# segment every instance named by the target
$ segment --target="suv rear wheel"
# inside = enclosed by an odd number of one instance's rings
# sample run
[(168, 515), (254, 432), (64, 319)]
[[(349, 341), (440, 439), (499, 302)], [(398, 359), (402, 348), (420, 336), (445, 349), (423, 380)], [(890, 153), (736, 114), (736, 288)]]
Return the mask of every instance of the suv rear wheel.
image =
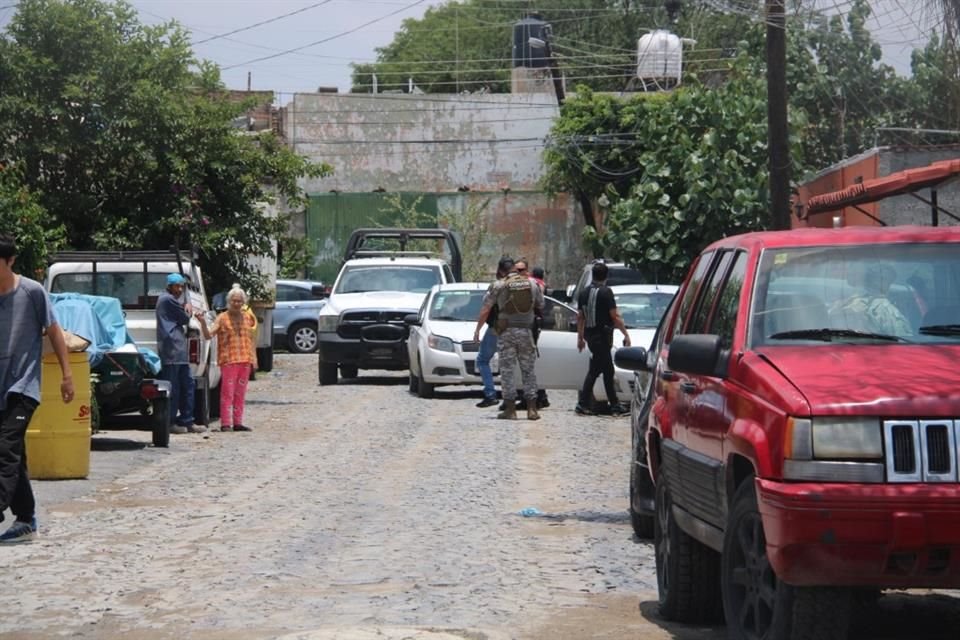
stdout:
[(752, 478), (741, 483), (735, 494), (724, 540), (721, 576), (724, 610), (731, 638), (746, 638), (796, 640), (842, 640), (847, 639), (852, 609), (852, 593), (851, 589), (820, 587), (791, 587), (778, 579), (767, 557), (764, 531), (757, 505), (756, 491)]
[(656, 517), (654, 523), (654, 541), (660, 613), (669, 620), (687, 623), (714, 623), (722, 619), (722, 603), (720, 591), (720, 556), (715, 552), (681, 530), (673, 516), (673, 499), (665, 473), (660, 470), (656, 484)]

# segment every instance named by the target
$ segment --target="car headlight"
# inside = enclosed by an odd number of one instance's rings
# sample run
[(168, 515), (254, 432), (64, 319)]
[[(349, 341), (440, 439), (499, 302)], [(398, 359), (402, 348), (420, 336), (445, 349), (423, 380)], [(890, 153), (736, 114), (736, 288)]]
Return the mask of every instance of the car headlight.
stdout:
[(338, 326), (339, 316), (335, 315), (320, 315), (318, 321), (318, 332), (335, 332)]
[(820, 418), (809, 419), (790, 418), (788, 428), (791, 446), (787, 457), (794, 459), (842, 460), (857, 459), (878, 459), (883, 458), (882, 429), (878, 418), (838, 417)]
[(825, 482), (883, 482), (884, 475), (882, 431), (879, 418), (841, 417), (817, 417), (812, 419), (788, 418), (785, 448), (784, 477), (790, 480)]
[(436, 350), (442, 351), (455, 352), (453, 340), (446, 337), (438, 336), (430, 334), (427, 341), (429, 347)]

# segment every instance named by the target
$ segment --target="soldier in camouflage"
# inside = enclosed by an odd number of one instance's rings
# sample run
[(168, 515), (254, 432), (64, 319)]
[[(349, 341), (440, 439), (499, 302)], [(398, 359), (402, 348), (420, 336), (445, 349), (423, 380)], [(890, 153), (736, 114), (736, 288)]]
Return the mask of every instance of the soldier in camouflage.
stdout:
[(840, 323), (839, 328), (898, 336), (908, 336), (913, 334), (913, 330), (906, 318), (896, 305), (888, 299), (887, 294), (896, 275), (895, 270), (888, 265), (878, 265), (868, 269), (864, 266), (858, 265), (857, 269), (850, 274), (851, 283), (861, 287), (863, 290), (846, 299), (835, 302), (828, 311), (832, 327)]
[(490, 296), (486, 297), (478, 324), (484, 321), (494, 302), (498, 305), (499, 313), (497, 325), (501, 379), (501, 386), (505, 408), (497, 415), (497, 419), (515, 419), (516, 415), (514, 369), (519, 366), (527, 409), (527, 419), (536, 421), (540, 417), (537, 408), (537, 386), (535, 373), (536, 351), (532, 333), (535, 312), (542, 310), (544, 302), (543, 292), (529, 276), (517, 272), (515, 266), (506, 278), (496, 282)]

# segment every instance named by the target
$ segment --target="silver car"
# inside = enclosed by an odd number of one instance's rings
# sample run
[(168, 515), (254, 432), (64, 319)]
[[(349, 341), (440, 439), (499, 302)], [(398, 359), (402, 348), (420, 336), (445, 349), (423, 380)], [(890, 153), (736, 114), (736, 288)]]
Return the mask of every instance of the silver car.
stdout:
[(273, 316), (274, 327), (273, 334), (275, 346), (286, 347), (291, 353), (312, 353), (316, 351), (318, 342), (317, 335), (318, 312), (326, 303), (326, 299), (329, 294), (329, 287), (322, 282), (301, 280), (276, 280), (276, 304)]

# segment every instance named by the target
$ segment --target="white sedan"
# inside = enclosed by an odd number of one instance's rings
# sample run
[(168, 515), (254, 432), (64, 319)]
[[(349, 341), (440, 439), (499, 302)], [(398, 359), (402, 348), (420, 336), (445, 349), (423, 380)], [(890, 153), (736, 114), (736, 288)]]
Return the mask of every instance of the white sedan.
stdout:
[[(407, 317), (410, 331), (407, 343), (410, 375), (410, 390), (422, 397), (431, 397), (436, 387), (442, 385), (480, 385), (481, 381), (475, 363), (479, 344), (472, 339), (487, 283), (453, 283), (433, 286), (418, 314)], [(589, 361), (589, 351), (577, 351), (576, 312), (572, 307), (546, 296), (544, 310), (544, 324), (538, 343), (539, 354), (536, 367), (538, 386), (544, 389), (579, 389), (587, 372)], [(651, 306), (654, 312), (661, 315), (677, 287), (649, 285), (624, 285), (613, 289), (634, 345), (648, 347), (659, 320), (658, 314), (649, 326), (647, 320)], [(616, 374), (617, 391), (622, 402), (628, 401), (634, 372), (617, 369)], [(606, 400), (601, 378), (594, 387), (595, 399)], [(498, 361), (496, 355), (491, 363), (494, 374), (498, 375)], [(618, 333), (615, 337), (614, 350), (623, 344)]]

